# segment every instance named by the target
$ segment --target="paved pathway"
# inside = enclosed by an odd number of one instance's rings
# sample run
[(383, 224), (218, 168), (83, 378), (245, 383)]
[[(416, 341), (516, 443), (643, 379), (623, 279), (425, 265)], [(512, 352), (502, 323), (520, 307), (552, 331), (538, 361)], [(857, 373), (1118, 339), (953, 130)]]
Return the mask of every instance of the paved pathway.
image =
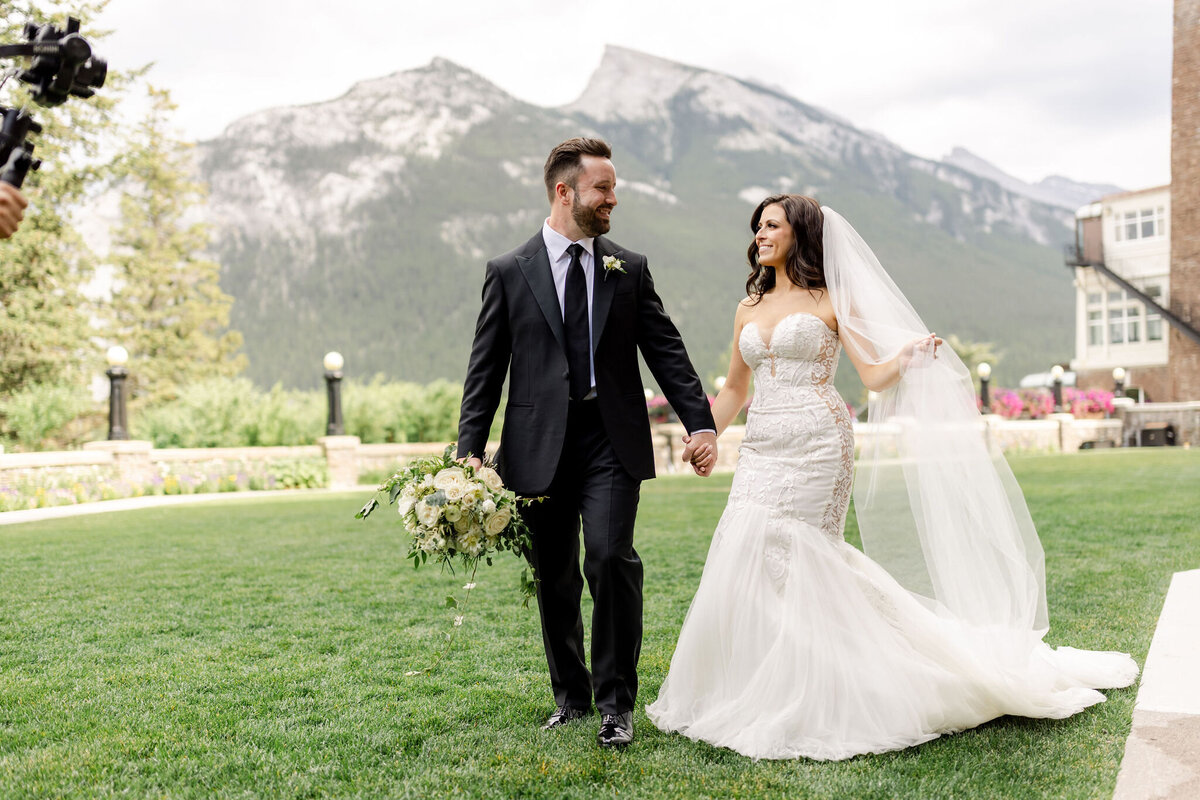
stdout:
[(354, 491), (362, 493), (364, 504), (376, 486), (372, 485), (343, 489), (275, 490), (176, 495), (159, 495), (49, 507), (45, 508), (0, 512), (0, 525), (13, 524), (50, 519), (57, 519), (99, 513), (224, 500), (248, 500), (266, 497), (294, 496), (335, 493)]
[(1133, 716), (1133, 726), (1127, 741), (1113, 800), (1195, 800), (1200, 797), (1200, 569), (1177, 573), (1173, 576), (1145, 664)]

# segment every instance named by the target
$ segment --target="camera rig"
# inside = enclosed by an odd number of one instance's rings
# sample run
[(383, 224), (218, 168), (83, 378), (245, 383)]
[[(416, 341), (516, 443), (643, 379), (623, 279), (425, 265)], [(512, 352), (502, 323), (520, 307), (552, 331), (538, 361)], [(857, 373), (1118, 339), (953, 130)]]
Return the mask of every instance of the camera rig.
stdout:
[[(79, 34), (79, 19), (69, 17), (65, 30), (50, 24), (26, 23), (24, 30), (26, 43), (0, 46), (0, 58), (33, 57), (30, 66), (14, 72), (19, 80), (30, 85), (30, 95), (37, 104), (48, 107), (60, 105), (72, 96), (87, 98), (94, 95), (94, 90), (103, 86), (107, 75), (107, 62), (93, 54), (91, 44)], [(42, 129), (24, 109), (0, 107), (0, 181), (20, 187), (30, 169), (37, 170), (41, 162), (33, 157), (34, 144), (27, 140), (28, 135), (40, 133)]]

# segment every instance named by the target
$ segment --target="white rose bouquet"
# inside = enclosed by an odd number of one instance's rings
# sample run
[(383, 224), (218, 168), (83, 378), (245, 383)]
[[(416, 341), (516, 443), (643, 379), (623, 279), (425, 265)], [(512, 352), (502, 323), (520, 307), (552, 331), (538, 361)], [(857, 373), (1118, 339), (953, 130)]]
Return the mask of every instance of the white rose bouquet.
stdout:
[[(453, 459), (454, 445), (450, 445), (441, 455), (417, 459), (385, 481), (356, 515), (359, 520), (369, 516), (385, 496), (390, 504), (396, 504), (405, 528), (412, 536), (408, 555), (417, 569), (431, 557), (453, 571), (454, 560), (458, 560), (474, 574), (481, 559), (491, 566), (493, 553), (508, 551), (528, 560), (531, 550), (530, 533), (518, 511), (519, 505), (536, 501), (518, 497), (506, 488), (494, 468), (486, 465), (476, 469)], [(526, 606), (535, 593), (536, 581), (528, 564), (521, 574), (521, 589)]]

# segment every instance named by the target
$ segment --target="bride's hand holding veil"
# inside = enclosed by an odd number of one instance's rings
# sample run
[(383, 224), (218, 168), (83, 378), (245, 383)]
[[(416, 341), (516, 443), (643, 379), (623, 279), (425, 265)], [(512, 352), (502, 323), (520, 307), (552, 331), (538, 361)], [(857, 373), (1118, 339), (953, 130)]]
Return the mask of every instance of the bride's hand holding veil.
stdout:
[(913, 340), (903, 347), (899, 355), (899, 372), (901, 376), (911, 367), (921, 368), (930, 366), (933, 359), (937, 358), (937, 348), (945, 342), (933, 333), (928, 334), (930, 335)]

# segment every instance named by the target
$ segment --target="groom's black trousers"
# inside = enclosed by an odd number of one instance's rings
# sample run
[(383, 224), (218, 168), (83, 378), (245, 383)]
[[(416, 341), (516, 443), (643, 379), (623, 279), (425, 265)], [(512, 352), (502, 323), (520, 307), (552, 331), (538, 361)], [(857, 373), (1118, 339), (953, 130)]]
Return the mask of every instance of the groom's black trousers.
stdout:
[[(555, 476), (543, 502), (530, 505), (522, 513), (532, 532), (534, 563), (539, 580), (538, 597), (544, 643), (556, 704), (590, 709), (593, 696), (599, 712), (617, 714), (632, 711), (637, 689), (637, 668), (642, 636), (642, 565), (633, 545), (635, 519), (640, 492), (640, 481), (632, 477), (620, 463), (608, 440), (596, 401), (571, 401), (565, 443)], [(584, 655), (584, 635), (580, 604), (583, 582), (579, 567), (579, 536), (581, 517), (584, 543), (584, 571), (593, 601), (592, 634), (592, 671), (589, 675)]]

